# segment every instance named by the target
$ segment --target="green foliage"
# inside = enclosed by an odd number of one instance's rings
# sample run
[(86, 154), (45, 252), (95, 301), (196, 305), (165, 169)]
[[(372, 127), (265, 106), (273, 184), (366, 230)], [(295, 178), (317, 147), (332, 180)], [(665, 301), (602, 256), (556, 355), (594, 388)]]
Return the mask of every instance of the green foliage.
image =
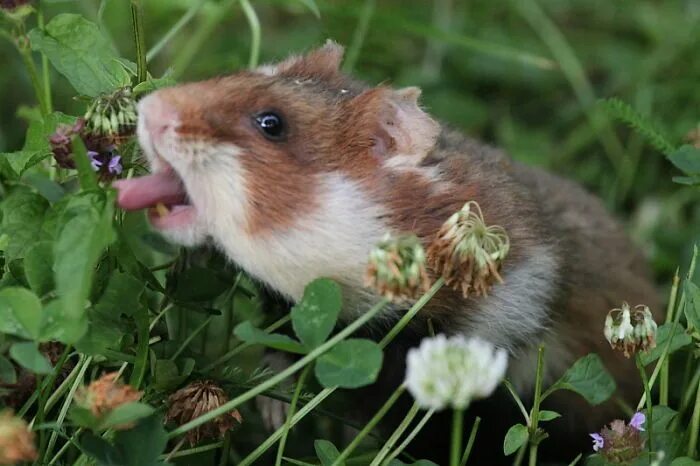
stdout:
[(574, 363), (557, 382), (555, 382), (549, 390), (563, 389), (573, 391), (584, 397), (590, 404), (595, 405), (602, 403), (612, 396), (616, 388), (615, 381), (604, 366), (600, 357), (596, 354), (589, 354)]
[(381, 368), (383, 356), (382, 352), (378, 345), (372, 341), (361, 339), (349, 339), (336, 345), (329, 351), (319, 358), (315, 368), (316, 377), (324, 387), (358, 388), (369, 384), (375, 381)]
[(611, 98), (602, 101), (602, 104), (611, 116), (621, 121), (629, 126), (644, 137), (655, 149), (664, 154), (670, 156), (674, 149), (674, 147), (664, 135), (645, 117), (635, 110), (628, 104), (618, 98)]
[[(317, 456), (320, 461), (322, 466), (328, 466), (332, 465), (335, 460), (340, 456), (340, 453), (333, 443), (329, 441), (325, 440), (314, 440), (314, 448)], [(344, 465), (343, 461), (340, 465)]]
[(514, 424), (508, 431), (504, 439), (503, 447), (503, 451), (506, 456), (512, 455), (514, 453), (526, 444), (529, 438), (528, 428), (522, 424)]

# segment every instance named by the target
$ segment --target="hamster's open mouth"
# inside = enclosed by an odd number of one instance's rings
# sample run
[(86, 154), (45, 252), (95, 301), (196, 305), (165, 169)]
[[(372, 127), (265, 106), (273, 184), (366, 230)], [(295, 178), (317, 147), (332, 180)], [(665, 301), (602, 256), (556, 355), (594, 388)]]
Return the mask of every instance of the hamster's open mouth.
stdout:
[(169, 166), (164, 170), (153, 174), (140, 177), (116, 181), (113, 185), (118, 191), (117, 203), (122, 208), (129, 211), (144, 209), (148, 209), (148, 216), (152, 225), (159, 229), (169, 229), (186, 227), (194, 223), (196, 216), (196, 210), (190, 203), (181, 180)]

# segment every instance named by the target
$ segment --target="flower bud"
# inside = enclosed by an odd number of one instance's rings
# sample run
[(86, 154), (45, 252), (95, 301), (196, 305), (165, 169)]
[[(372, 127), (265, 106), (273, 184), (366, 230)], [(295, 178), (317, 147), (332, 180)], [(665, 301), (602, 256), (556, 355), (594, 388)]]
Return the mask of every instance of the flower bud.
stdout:
[(26, 422), (22, 419), (13, 415), (11, 411), (7, 410), (0, 413), (0, 465), (13, 465), (22, 462), (28, 462), (36, 460), (38, 456), (34, 443), (34, 433), (30, 431)]
[[(178, 425), (182, 425), (206, 413), (218, 408), (230, 400), (224, 390), (212, 381), (206, 380), (192, 383), (172, 394), (168, 400), (169, 406), (165, 418), (165, 422), (173, 422)], [(232, 429), (236, 422), (241, 423), (242, 418), (238, 410), (224, 414), (186, 433), (187, 441), (193, 446), (199, 444), (201, 440), (214, 439), (221, 439), (228, 430)]]
[[(143, 393), (128, 385), (123, 384), (117, 380), (118, 376), (118, 372), (106, 373), (98, 379), (90, 383), (87, 387), (83, 387), (76, 392), (75, 399), (77, 404), (82, 407), (90, 410), (93, 415), (98, 419), (103, 417), (108, 414), (116, 408), (125, 404), (137, 401), (142, 397)], [(131, 426), (121, 426), (127, 428)]]
[(88, 109), (84, 117), (86, 121), (88, 130), (95, 134), (117, 139), (134, 134), (137, 119), (136, 104), (130, 88), (126, 87), (118, 90), (111, 94), (105, 94), (95, 99)]
[(451, 216), (440, 229), (435, 239), (428, 248), (428, 256), (431, 266), (444, 277), (447, 284), (461, 291), (465, 298), (473, 293), (484, 296), (495, 282), (502, 282), (499, 270), (510, 249), (510, 241), (505, 229), (497, 225), (486, 226), (479, 204), (471, 200), (465, 204), (461, 210)]
[(85, 124), (84, 119), (78, 119), (74, 125), (62, 125), (58, 126), (55, 132), (49, 137), (49, 141), (54, 158), (58, 166), (62, 168), (75, 169), (75, 162), (73, 158), (71, 139), (75, 135), (81, 134)]
[(368, 266), (365, 277), (365, 285), (374, 289), (380, 294), (392, 300), (398, 301), (416, 299), (430, 288), (430, 283), (425, 266), (426, 262), (425, 252), (417, 237), (413, 235), (394, 238), (387, 234), (370, 253)]
[(633, 310), (625, 301), (620, 308), (612, 309), (608, 314), (605, 320), (604, 335), (613, 349), (623, 352), (627, 358), (639, 351), (646, 351), (656, 346), (656, 339), (657, 325), (653, 318), (650, 309), (644, 305), (637, 305)]

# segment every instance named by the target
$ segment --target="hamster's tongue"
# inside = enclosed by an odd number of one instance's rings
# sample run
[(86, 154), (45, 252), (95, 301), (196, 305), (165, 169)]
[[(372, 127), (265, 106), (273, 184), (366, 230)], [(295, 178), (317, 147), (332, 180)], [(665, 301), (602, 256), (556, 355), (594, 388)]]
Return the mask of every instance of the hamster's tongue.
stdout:
[(153, 225), (158, 228), (166, 228), (182, 226), (194, 221), (194, 208), (188, 202), (187, 195), (180, 179), (171, 171), (166, 171), (131, 179), (118, 180), (112, 184), (118, 191), (117, 204), (125, 210), (136, 210), (149, 208), (149, 217)]

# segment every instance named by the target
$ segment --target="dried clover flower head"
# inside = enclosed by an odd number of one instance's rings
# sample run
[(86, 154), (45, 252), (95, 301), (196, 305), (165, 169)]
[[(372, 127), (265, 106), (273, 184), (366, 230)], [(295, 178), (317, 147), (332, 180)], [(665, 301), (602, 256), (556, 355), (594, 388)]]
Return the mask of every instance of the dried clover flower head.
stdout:
[(365, 285), (374, 289), (383, 296), (396, 301), (415, 299), (427, 291), (431, 285), (426, 269), (426, 259), (424, 250), (416, 235), (393, 237), (388, 234), (370, 251), (368, 267), (365, 276)]
[(637, 412), (627, 425), (623, 420), (615, 420), (601, 430), (601, 432), (589, 434), (593, 440), (593, 450), (600, 453), (609, 462), (615, 464), (628, 464), (640, 456), (644, 448), (645, 441), (640, 434), (645, 429), (641, 426), (646, 421), (644, 413)]
[(91, 133), (113, 137), (128, 136), (134, 133), (137, 120), (137, 116), (136, 103), (130, 88), (126, 87), (117, 90), (111, 94), (105, 94), (100, 96), (92, 102), (84, 117), (87, 123), (87, 128)]
[(28, 429), (27, 423), (19, 417), (14, 416), (11, 411), (7, 410), (0, 413), (0, 465), (13, 465), (22, 462), (27, 462), (36, 460), (38, 456), (34, 444), (34, 433)]
[(74, 125), (62, 125), (58, 126), (55, 132), (49, 137), (49, 141), (54, 158), (58, 166), (62, 168), (75, 169), (76, 166), (73, 157), (71, 139), (74, 135), (80, 135), (86, 123), (83, 119), (78, 119)]
[(461, 291), (465, 298), (472, 293), (484, 296), (495, 282), (503, 282), (499, 272), (502, 262), (510, 250), (510, 240), (504, 228), (497, 225), (486, 226), (480, 206), (474, 201), (470, 201), (459, 211), (451, 216), (441, 227), (435, 239), (428, 248), (428, 256), (431, 266), (445, 278), (447, 284)]
[(90, 410), (95, 417), (100, 418), (104, 416), (116, 408), (120, 406), (128, 403), (137, 401), (141, 398), (143, 393), (128, 385), (123, 384), (117, 380), (119, 374), (115, 372), (105, 374), (98, 379), (92, 382), (86, 387), (82, 387), (76, 394), (75, 398), (78, 405), (82, 407)]
[[(182, 425), (202, 415), (219, 407), (230, 400), (224, 390), (212, 381), (205, 380), (191, 383), (171, 395), (168, 400), (169, 407), (165, 417), (165, 422), (173, 422), (178, 425)], [(234, 426), (236, 422), (243, 422), (239, 411), (235, 410), (220, 416), (190, 431), (185, 435), (191, 446), (199, 444), (201, 440), (222, 438), (224, 434)]]
[(503, 349), (497, 349), (489, 342), (476, 337), (468, 339), (461, 335), (450, 337), (441, 334), (434, 337), (423, 339), (419, 347), (410, 349), (407, 355), (407, 364), (405, 384), (408, 390), (420, 406), (427, 409), (443, 409), (448, 406), (459, 409), (465, 409), (473, 399), (487, 398), (492, 393), (504, 377), (507, 366), (507, 352)]
[(646, 351), (656, 346), (656, 341), (657, 325), (648, 306), (642, 305), (638, 305), (632, 310), (628, 303), (624, 302), (620, 308), (616, 308), (609, 311), (605, 321), (604, 334), (613, 349), (623, 352), (627, 358), (639, 351)]

